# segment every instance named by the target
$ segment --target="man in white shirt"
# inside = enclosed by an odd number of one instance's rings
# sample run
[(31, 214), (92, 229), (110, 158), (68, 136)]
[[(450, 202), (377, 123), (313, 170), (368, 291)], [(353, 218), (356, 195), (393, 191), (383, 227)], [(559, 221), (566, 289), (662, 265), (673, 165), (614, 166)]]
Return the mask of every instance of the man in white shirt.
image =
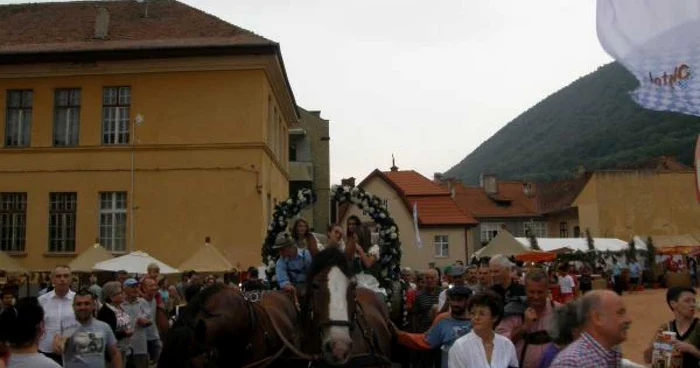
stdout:
[(571, 275), (570, 276), (567, 272), (566, 266), (562, 266), (559, 271), (560, 275), (558, 279), (559, 289), (560, 287), (561, 299), (562, 303), (567, 303), (573, 301), (574, 295), (575, 283)]
[(69, 289), (73, 278), (69, 266), (62, 265), (56, 267), (51, 274), (51, 279), (54, 289), (38, 298), (40, 304), (44, 310), (44, 320), (45, 332), (39, 342), (38, 349), (39, 351), (59, 364), (62, 364), (62, 356), (56, 352), (60, 351), (59, 347), (63, 342), (62, 337), (68, 337), (80, 326), (75, 317), (73, 309), (73, 300), (76, 293)]

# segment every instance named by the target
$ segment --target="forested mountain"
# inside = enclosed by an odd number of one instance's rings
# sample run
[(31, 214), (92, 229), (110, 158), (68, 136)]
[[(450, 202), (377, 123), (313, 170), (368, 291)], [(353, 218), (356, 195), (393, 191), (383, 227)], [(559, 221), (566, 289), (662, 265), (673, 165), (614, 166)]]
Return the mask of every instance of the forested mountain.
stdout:
[(447, 172), (445, 176), (454, 177), (471, 184), (478, 184), (480, 173), (492, 173), (503, 179), (516, 179), (543, 181), (569, 177), (581, 166), (588, 170), (613, 168), (645, 161), (663, 155), (670, 156), (687, 165), (692, 165), (695, 141), (700, 129), (700, 117), (646, 110), (635, 104), (627, 94), (639, 84), (635, 78), (619, 64), (611, 63), (580, 79), (548, 97), (513, 120)]

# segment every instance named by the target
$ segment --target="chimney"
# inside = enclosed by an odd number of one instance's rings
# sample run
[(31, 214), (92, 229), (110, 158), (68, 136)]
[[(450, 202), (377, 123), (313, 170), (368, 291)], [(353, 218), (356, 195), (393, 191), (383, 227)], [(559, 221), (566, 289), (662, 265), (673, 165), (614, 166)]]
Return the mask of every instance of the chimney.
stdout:
[(448, 190), (452, 199), (455, 199), (456, 195), (456, 191), (454, 187), (452, 179), (448, 179), (447, 182)]
[(481, 185), (483, 189), (484, 189), (486, 194), (491, 195), (492, 195), (498, 194), (498, 185), (496, 176), (491, 174), (482, 174), (481, 177)]
[(436, 184), (442, 184), (444, 181), (444, 177), (442, 173), (436, 172), (438, 173), (434, 173), (434, 179), (433, 179)]
[(341, 181), (341, 185), (351, 187), (349, 188), (355, 187), (355, 178), (353, 177), (349, 177), (351, 178), (342, 179)]
[(100, 6), (96, 8), (96, 14), (94, 34), (94, 39), (105, 39), (108, 37), (109, 27), (109, 23), (110, 17), (108, 9), (105, 7)]

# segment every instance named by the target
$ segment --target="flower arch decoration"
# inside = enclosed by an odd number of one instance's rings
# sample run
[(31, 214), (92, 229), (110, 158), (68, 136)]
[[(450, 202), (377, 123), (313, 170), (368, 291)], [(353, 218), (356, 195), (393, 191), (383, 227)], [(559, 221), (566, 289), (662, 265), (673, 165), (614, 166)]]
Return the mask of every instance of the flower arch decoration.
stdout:
[[(400, 266), (401, 254), (398, 225), (390, 215), (387, 207), (382, 199), (369, 193), (358, 187), (342, 186), (334, 185), (331, 189), (331, 196), (339, 203), (352, 203), (365, 212), (378, 226), (380, 253), (380, 284), (387, 292), (388, 300), (387, 304), (391, 311), (391, 302), (394, 291), (393, 285), (399, 282), (401, 295), (405, 306), (407, 285), (401, 278), (401, 271)], [(262, 257), (268, 279), (273, 285), (276, 281), (275, 272), (275, 266), (279, 255), (272, 248), (279, 233), (287, 233), (288, 220), (297, 216), (302, 210), (316, 201), (316, 194), (309, 189), (302, 189), (285, 201), (278, 204), (275, 208), (262, 249)], [(401, 310), (404, 325), (407, 325), (407, 310)]]

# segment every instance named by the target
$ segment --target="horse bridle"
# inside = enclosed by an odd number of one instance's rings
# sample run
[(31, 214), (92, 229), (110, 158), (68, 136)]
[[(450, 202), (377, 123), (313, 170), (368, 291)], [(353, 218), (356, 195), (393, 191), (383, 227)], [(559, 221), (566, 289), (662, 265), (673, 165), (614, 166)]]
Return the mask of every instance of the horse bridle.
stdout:
[[(351, 331), (354, 329), (357, 316), (357, 301), (356, 296), (352, 298), (352, 303), (354, 303), (347, 321), (341, 320), (336, 320), (330, 319), (323, 321), (319, 321), (318, 324), (319, 333), (323, 336), (323, 328), (330, 327), (348, 327)], [(357, 284), (354, 278), (349, 284), (347, 292), (355, 295)], [(313, 301), (307, 303), (308, 305), (310, 316), (312, 321), (314, 318), (314, 314)], [(306, 300), (313, 299), (313, 291), (306, 291), (310, 294)], [(314, 282), (314, 289), (317, 286)], [(350, 308), (350, 305), (347, 307)]]

